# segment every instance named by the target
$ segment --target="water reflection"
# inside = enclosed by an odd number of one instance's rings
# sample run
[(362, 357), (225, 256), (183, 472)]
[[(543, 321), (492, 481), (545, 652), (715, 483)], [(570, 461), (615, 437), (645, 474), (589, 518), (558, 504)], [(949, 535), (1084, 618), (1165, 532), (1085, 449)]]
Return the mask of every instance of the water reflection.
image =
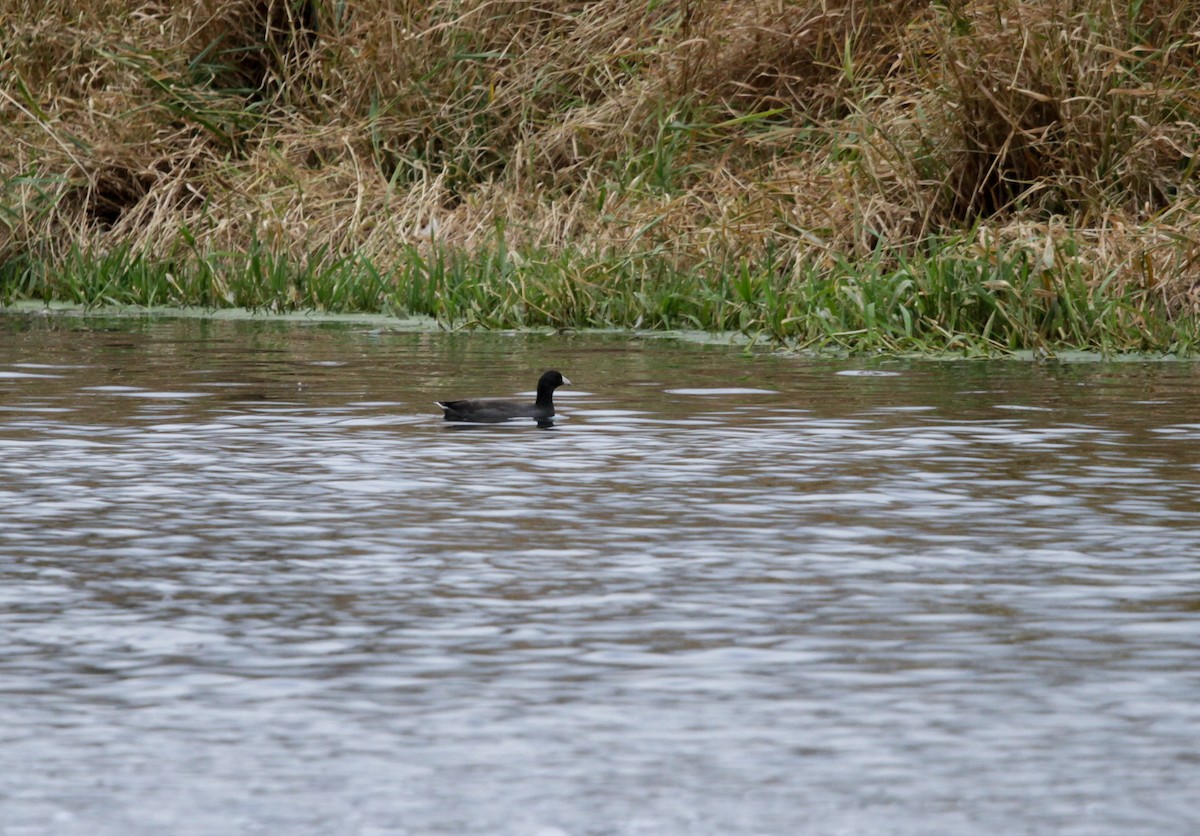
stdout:
[[(1200, 502), (1196, 372), (1188, 365), (857, 364), (809, 361), (621, 338), (492, 337), (209, 322), (134, 323), (0, 320), (0, 611), (6, 652), (0, 658), (1, 826), (18, 833), (305, 832), (470, 833), (1193, 832), (1200, 742)], [(522, 391), (533, 369), (564, 368), (578, 387), (557, 392), (563, 421), (550, 433), (528, 424), (454, 433), (432, 403), (447, 391)]]

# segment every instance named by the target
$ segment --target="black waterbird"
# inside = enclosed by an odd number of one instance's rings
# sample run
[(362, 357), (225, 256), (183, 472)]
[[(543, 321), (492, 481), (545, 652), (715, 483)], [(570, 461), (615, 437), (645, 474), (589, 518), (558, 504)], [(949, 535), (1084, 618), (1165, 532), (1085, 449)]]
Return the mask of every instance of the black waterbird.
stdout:
[(484, 399), (469, 399), (436, 402), (444, 410), (444, 420), (449, 421), (480, 423), (501, 423), (512, 419), (533, 418), (541, 428), (550, 426), (555, 413), (553, 402), (553, 391), (561, 385), (569, 385), (570, 381), (557, 371), (552, 370), (544, 373), (538, 381), (536, 401), (532, 404), (506, 400)]

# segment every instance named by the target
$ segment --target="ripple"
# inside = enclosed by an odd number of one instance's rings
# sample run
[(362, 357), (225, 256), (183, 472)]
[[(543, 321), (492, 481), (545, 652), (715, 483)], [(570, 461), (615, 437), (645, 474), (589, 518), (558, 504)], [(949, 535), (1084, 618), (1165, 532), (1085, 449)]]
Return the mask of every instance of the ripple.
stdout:
[(901, 376), (901, 373), (896, 371), (876, 370), (850, 369), (835, 372), (838, 376), (859, 377), (894, 377)]
[(0, 379), (50, 379), (62, 377), (60, 375), (15, 371), (11, 371), (0, 369)]
[(779, 393), (771, 390), (742, 387), (714, 387), (710, 388), (677, 388), (664, 390), (668, 394), (691, 396), (719, 396), (742, 395), (774, 395)]

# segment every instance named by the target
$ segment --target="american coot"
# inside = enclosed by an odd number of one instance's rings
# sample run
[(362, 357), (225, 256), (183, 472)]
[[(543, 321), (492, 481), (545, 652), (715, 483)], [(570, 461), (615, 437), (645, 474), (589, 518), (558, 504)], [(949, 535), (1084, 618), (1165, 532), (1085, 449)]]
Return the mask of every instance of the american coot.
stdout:
[(555, 412), (553, 402), (553, 391), (561, 385), (569, 385), (570, 381), (559, 372), (551, 370), (544, 373), (538, 381), (536, 401), (532, 404), (504, 400), (478, 399), (443, 401), (436, 402), (444, 411), (444, 420), (477, 423), (497, 423), (520, 418), (532, 418), (542, 427), (551, 425)]

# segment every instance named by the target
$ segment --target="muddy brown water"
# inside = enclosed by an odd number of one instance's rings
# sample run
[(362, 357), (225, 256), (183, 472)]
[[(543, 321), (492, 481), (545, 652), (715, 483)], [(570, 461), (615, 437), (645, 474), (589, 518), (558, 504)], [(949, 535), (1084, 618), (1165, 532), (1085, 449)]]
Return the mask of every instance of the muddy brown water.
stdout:
[[(616, 336), (528, 336), (393, 332), (376, 326), (10, 316), (0, 319), (0, 834), (486, 834), (1197, 833), (1200, 820), (1200, 367), (1192, 364), (849, 361), (747, 355), (728, 347)], [(456, 428), (441, 421), (435, 399), (528, 393), (542, 370), (554, 367), (576, 384), (559, 392), (559, 425)]]

